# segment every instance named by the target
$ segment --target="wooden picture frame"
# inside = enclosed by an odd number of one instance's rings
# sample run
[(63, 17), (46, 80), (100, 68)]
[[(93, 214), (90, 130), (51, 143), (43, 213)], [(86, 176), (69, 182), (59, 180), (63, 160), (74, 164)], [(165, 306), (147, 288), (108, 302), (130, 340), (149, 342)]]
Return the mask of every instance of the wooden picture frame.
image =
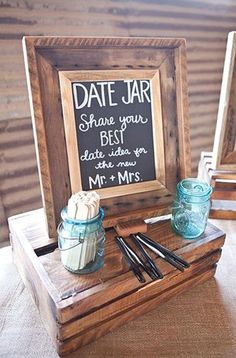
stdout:
[(84, 189), (82, 184), (80, 163), (76, 129), (76, 123), (73, 99), (72, 83), (78, 82), (105, 81), (123, 80), (127, 79), (138, 80), (150, 80), (151, 93), (152, 123), (155, 165), (155, 173), (156, 179), (143, 182), (113, 186), (106, 188), (95, 188), (102, 199), (154, 190), (158, 190), (165, 187), (165, 162), (162, 119), (160, 83), (160, 75), (158, 70), (121, 70), (112, 70), (110, 71), (59, 71), (60, 84), (62, 99), (63, 115), (64, 121), (66, 142), (70, 175), (70, 181), (72, 192), (77, 192)]
[(23, 38), (23, 46), (35, 140), (44, 207), (46, 212), (49, 234), (52, 238), (56, 236), (56, 228), (60, 221), (60, 211), (66, 204), (72, 192), (62, 107), (62, 95), (59, 77), (61, 72), (70, 71), (121, 71), (132, 70), (136, 72), (141, 71), (159, 71), (163, 138), (164, 166), (160, 180), (162, 186), (153, 190), (151, 186), (145, 191), (132, 193), (102, 199), (101, 204), (105, 208), (106, 217), (104, 221), (104, 226), (109, 227), (121, 222), (139, 218), (146, 218), (169, 213), (177, 182), (183, 178), (191, 175), (190, 147), (189, 142), (188, 109), (186, 69), (186, 45), (184, 39), (153, 38), (83, 37), (30, 37)]
[(236, 32), (229, 32), (228, 38), (225, 59), (222, 82), (217, 121), (214, 141), (212, 163), (213, 169), (218, 170), (236, 170)]

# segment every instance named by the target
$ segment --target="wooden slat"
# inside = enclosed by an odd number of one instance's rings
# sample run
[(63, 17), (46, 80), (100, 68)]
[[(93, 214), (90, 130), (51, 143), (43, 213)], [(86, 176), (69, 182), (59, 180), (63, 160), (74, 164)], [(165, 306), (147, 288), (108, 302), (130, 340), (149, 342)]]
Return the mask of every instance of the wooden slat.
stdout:
[(220, 219), (227, 220), (225, 219), (232, 220), (236, 220), (236, 201), (234, 200), (214, 200), (212, 206), (209, 217), (215, 219)]
[(63, 342), (58, 341), (57, 347), (59, 355), (65, 355), (75, 350), (79, 347), (81, 347), (99, 338), (108, 332), (114, 331), (117, 328), (130, 321), (151, 310), (155, 309), (158, 305), (167, 301), (173, 297), (183, 292), (188, 289), (206, 281), (215, 275), (216, 265), (211, 268), (206, 270), (186, 281), (164, 292), (160, 296), (156, 296), (140, 305), (128, 310), (123, 314), (116, 316), (112, 319), (104, 322), (104, 323), (97, 327), (96, 326), (91, 328), (81, 335), (76, 336)]
[[(39, 261), (38, 262), (37, 257), (28, 241), (24, 239), (24, 235), (18, 226), (17, 233), (16, 233), (14, 228), (10, 224), (11, 236), (11, 243), (13, 247), (14, 261), (20, 273), (24, 283), (29, 290), (34, 296), (34, 290), (39, 290), (46, 299), (45, 301), (38, 300), (37, 303), (38, 308), (43, 318), (47, 328), (51, 335), (56, 338), (57, 327), (55, 317), (56, 319), (56, 310), (55, 303), (57, 300), (57, 293), (52, 285)], [(42, 281), (35, 280), (36, 276), (41, 277)], [(26, 257), (24, 257), (24, 253), (27, 253)], [(20, 265), (24, 261), (24, 266)], [(17, 236), (19, 239), (15, 240)]]
[(157, 283), (145, 286), (145, 287), (120, 299), (120, 300), (105, 306), (90, 314), (83, 317), (79, 320), (74, 320), (66, 324), (62, 325), (58, 339), (63, 341), (74, 335), (82, 332), (92, 326), (99, 325), (104, 321), (113, 317), (121, 313), (131, 309), (138, 305), (142, 302), (146, 301), (151, 297), (162, 294), (167, 290), (171, 280), (172, 283), (172, 287), (179, 284), (202, 271), (205, 271), (207, 267), (212, 266), (220, 260), (221, 250), (217, 250), (202, 260), (192, 262), (189, 260), (187, 261), (191, 263), (191, 267), (183, 273), (176, 274), (175, 272), (165, 273), (165, 278)]
[(212, 199), (221, 200), (236, 200), (236, 192), (235, 188), (232, 192), (232, 189), (226, 189), (225, 188), (221, 190), (217, 189), (216, 191), (215, 189), (212, 195)]

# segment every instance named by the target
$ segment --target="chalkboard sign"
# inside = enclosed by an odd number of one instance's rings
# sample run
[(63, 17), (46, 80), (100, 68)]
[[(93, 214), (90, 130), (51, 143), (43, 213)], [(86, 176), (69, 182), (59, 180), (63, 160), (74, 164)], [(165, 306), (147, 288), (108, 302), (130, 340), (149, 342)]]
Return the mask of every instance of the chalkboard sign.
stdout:
[[(66, 138), (71, 181), (72, 191), (85, 190), (97, 190), (106, 197), (141, 191), (147, 191), (161, 186), (160, 178), (162, 178), (164, 170), (162, 160), (163, 152), (161, 106), (159, 75), (158, 71), (147, 71), (143, 72), (129, 71), (106, 73), (102, 71), (94, 73), (79, 73), (79, 79), (77, 73), (63, 71), (60, 75), (61, 87), (64, 94), (62, 97)], [(157, 130), (161, 138), (157, 138)]]

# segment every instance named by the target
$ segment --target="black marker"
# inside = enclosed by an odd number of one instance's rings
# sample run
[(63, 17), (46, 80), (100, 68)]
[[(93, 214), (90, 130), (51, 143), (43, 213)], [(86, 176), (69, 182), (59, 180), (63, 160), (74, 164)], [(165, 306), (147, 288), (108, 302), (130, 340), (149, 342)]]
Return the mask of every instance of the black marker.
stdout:
[(123, 243), (121, 242), (119, 237), (116, 237), (116, 242), (122, 252), (125, 259), (131, 269), (139, 281), (139, 282), (143, 283), (147, 282), (146, 281), (143, 275), (138, 266), (138, 264), (136, 264), (127, 250), (123, 245)]
[(139, 249), (141, 253), (146, 261), (146, 266), (148, 266), (154, 273), (157, 278), (163, 278), (163, 276), (162, 272), (158, 269), (156, 265), (147, 252), (139, 241), (136, 237), (136, 235), (131, 235), (132, 238), (134, 242)]
[(144, 234), (138, 233), (138, 235), (142, 237), (142, 238), (148, 242), (157, 249), (165, 254), (170, 256), (170, 257), (176, 261), (181, 265), (186, 268), (190, 267), (190, 264), (186, 261), (165, 247), (158, 243), (152, 240)]
[(179, 263), (169, 256), (169, 254), (163, 252), (159, 249), (157, 248), (147, 240), (143, 238), (139, 233), (138, 235), (137, 233), (136, 238), (144, 244), (151, 250), (160, 257), (175, 267), (182, 272), (184, 271), (184, 267)]

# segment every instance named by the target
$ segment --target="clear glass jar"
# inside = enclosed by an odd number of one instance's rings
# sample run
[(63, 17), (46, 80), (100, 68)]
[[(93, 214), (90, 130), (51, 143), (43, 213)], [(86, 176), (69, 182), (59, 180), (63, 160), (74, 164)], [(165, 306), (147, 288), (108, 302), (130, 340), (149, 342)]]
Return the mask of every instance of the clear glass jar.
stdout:
[(104, 212), (102, 208), (99, 209), (99, 214), (94, 218), (87, 220), (75, 220), (67, 217), (67, 207), (62, 210), (61, 215), (62, 221), (58, 227), (58, 246), (60, 251), (62, 264), (69, 271), (80, 274), (86, 274), (91, 273), (103, 267), (104, 261), (105, 232), (102, 225), (102, 221), (104, 217)]
[(192, 239), (197, 237), (201, 235), (204, 231), (206, 227), (210, 208), (211, 204), (210, 199), (212, 192), (212, 188), (208, 184), (201, 181), (197, 179), (188, 178), (183, 180), (177, 184), (176, 198), (172, 206), (172, 216), (171, 221), (172, 227), (175, 232), (187, 239)]

